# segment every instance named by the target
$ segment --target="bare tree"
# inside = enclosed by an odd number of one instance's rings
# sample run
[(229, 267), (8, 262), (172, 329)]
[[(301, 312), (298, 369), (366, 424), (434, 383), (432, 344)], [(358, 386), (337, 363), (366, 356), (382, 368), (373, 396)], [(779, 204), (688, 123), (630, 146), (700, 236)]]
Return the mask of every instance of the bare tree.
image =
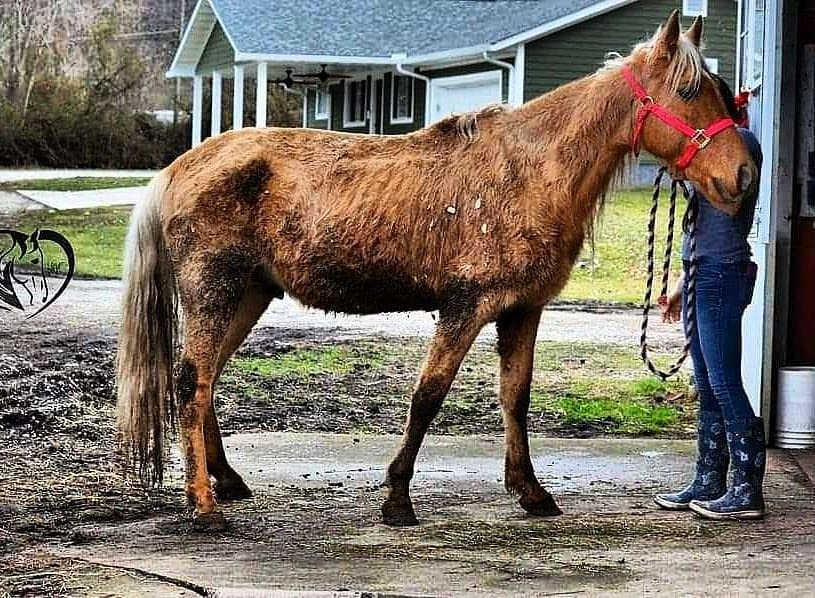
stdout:
[(95, 20), (95, 9), (82, 0), (0, 0), (0, 91), (7, 102), (13, 105), (20, 116), (20, 126), (24, 123), (35, 85), (46, 78), (62, 76), (64, 64), (69, 55), (69, 49), (73, 39), (84, 34)]
[(18, 107), (24, 120), (27, 111), (33, 88), (37, 80), (45, 75), (55, 45), (57, 26), (64, 2), (40, 2), (28, 0), (5, 0), (0, 6), (0, 39), (5, 47), (0, 54), (0, 79), (6, 100)]

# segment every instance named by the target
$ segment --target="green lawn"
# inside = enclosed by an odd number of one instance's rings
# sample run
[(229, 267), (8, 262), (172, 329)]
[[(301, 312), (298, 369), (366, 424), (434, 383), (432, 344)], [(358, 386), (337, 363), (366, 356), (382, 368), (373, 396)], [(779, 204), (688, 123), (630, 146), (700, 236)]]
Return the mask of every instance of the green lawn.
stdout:
[[(587, 243), (569, 282), (561, 295), (561, 299), (576, 301), (590, 301), (604, 303), (630, 303), (641, 304), (645, 288), (647, 241), (647, 224), (651, 201), (651, 190), (639, 190), (628, 192), (621, 192), (609, 197), (596, 232), (596, 242), (593, 260)], [(667, 221), (667, 193), (665, 193), (657, 221), (657, 248), (655, 254), (657, 268), (661, 268)], [(678, 199), (673, 258), (673, 271), (678, 274), (681, 252), (681, 217), (684, 212), (684, 200)], [(657, 272), (656, 284), (660, 280)]]
[(37, 191), (77, 191), (111, 189), (117, 188), (146, 186), (152, 179), (141, 177), (127, 177), (123, 178), (113, 177), (74, 177), (59, 179), (36, 179), (6, 182), (2, 184), (2, 188), (9, 189), (17, 189)]
[[(641, 303), (645, 281), (646, 231), (650, 198), (650, 191), (621, 192), (609, 199), (596, 234), (596, 244), (593, 258), (587, 245), (561, 298), (569, 301), (611, 303)], [(16, 218), (14, 224), (25, 231), (35, 227), (52, 228), (62, 233), (73, 243), (77, 256), (77, 272), (82, 275), (106, 277), (120, 277), (122, 248), (130, 207), (83, 210), (30, 212)], [(674, 252), (675, 260), (678, 260), (680, 237), (677, 230)], [(657, 248), (657, 263), (661, 262), (661, 249)], [(659, 229), (658, 237), (664, 237), (664, 225)], [(663, 209), (659, 222), (665, 222)], [(678, 270), (678, 261), (675, 262), (674, 272)]]
[(322, 350), (317, 350), (301, 348), (273, 357), (235, 357), (231, 366), (242, 372), (248, 372), (265, 376), (303, 378), (318, 375), (335, 375), (342, 376), (350, 374), (360, 367), (376, 367), (382, 364), (382, 356), (372, 352), (365, 355), (359, 355), (350, 349), (341, 347), (332, 347)]
[[(686, 393), (687, 385), (681, 376), (664, 381), (647, 374), (636, 350), (631, 346), (614, 346), (586, 343), (539, 342), (538, 347), (530, 407), (530, 411), (552, 415), (568, 424), (594, 424), (611, 423), (613, 431), (628, 434), (649, 434), (660, 433), (686, 423), (683, 403), (672, 404), (668, 399)], [(667, 363), (677, 355), (671, 354), (654, 356), (658, 363)]]
[[(631, 345), (619, 346), (596, 343), (541, 341), (537, 343), (530, 401), (530, 419), (534, 430), (591, 430), (626, 436), (659, 435), (683, 435), (693, 430), (696, 403), (687, 397), (688, 385), (683, 375), (664, 381), (649, 375), (639, 358), (633, 339)], [(265, 405), (272, 396), (275, 402), (310, 396), (308, 388), (317, 388), (340, 411), (359, 409), (360, 400), (377, 405), (372, 412), (380, 415), (361, 424), (361, 430), (378, 431), (378, 418), (393, 409), (400, 414), (407, 409), (416, 371), (426, 348), (425, 341), (380, 339), (372, 343), (358, 342), (348, 345), (279, 346), (279, 353), (235, 356), (224, 372), (225, 395), (236, 401), (259, 401)], [(492, 346), (476, 345), (470, 351), (443, 407), (460, 431), (470, 433), (499, 432), (500, 418), (496, 417), (495, 375), (498, 367), (498, 357)], [(659, 353), (655, 356), (662, 364), (675, 357), (675, 351)]]

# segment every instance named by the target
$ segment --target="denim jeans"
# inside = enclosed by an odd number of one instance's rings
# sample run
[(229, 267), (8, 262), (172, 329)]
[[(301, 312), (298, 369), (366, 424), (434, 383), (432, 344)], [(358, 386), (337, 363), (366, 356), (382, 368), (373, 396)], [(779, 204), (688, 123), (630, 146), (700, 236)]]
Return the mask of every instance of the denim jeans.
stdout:
[[(755, 416), (744, 389), (741, 374), (742, 341), (741, 330), (743, 312), (751, 302), (756, 278), (756, 265), (750, 261), (731, 263), (714, 262), (701, 257), (697, 262), (696, 279), (696, 328), (691, 340), (690, 352), (693, 363), (695, 380), (700, 402), (699, 409), (703, 411), (721, 411), (729, 432), (742, 432), (731, 428), (738, 422), (746, 422)], [(683, 295), (683, 314), (687, 315), (687, 281), (688, 263), (685, 262), (685, 287)]]

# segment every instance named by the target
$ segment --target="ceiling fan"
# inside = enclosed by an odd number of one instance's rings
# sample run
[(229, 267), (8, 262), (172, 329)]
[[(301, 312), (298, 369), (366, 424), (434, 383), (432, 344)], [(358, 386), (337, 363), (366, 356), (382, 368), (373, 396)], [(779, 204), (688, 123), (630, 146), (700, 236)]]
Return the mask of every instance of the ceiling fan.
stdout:
[(326, 70), (327, 65), (322, 63), (321, 70), (317, 73), (308, 73), (303, 75), (303, 77), (313, 78), (317, 79), (321, 83), (325, 83), (332, 79), (341, 79), (350, 78), (350, 75), (340, 74), (329, 74)]
[(289, 88), (293, 87), (297, 83), (306, 83), (303, 81), (296, 80), (292, 77), (293, 69), (285, 69), (286, 77), (281, 79), (275, 79), (274, 82)]
[(287, 87), (291, 87), (296, 84), (313, 85), (315, 84), (324, 85), (330, 80), (335, 79), (342, 79), (349, 78), (351, 75), (337, 74), (329, 74), (326, 70), (327, 65), (323, 64), (321, 70), (317, 73), (308, 73), (301, 75), (293, 75), (293, 69), (285, 69), (286, 77), (281, 79), (276, 79), (275, 83), (284, 85)]

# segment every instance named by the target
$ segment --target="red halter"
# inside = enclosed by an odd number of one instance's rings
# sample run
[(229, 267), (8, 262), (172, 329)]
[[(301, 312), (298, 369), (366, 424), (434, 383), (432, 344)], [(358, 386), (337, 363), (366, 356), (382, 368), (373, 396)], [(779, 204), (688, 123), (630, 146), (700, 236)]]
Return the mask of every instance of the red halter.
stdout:
[(635, 155), (639, 154), (639, 141), (647, 115), (652, 114), (676, 130), (688, 137), (690, 141), (686, 149), (677, 161), (676, 167), (683, 171), (689, 164), (698, 151), (706, 147), (714, 136), (723, 131), (735, 126), (734, 121), (730, 118), (723, 118), (715, 122), (704, 129), (696, 129), (655, 102), (639, 82), (628, 66), (624, 65), (622, 69), (622, 73), (641, 105), (638, 112), (632, 142), (632, 147)]

